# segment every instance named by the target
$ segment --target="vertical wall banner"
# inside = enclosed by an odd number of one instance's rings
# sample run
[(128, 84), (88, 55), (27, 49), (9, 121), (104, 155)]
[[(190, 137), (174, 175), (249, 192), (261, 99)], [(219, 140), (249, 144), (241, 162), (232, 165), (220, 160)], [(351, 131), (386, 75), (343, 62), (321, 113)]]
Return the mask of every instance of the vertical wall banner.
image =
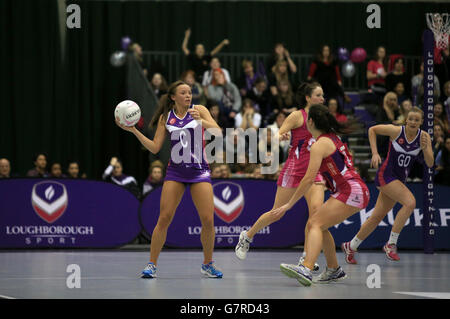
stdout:
[(78, 248), (82, 247), (97, 248), (111, 248), (126, 244), (133, 240), (141, 230), (138, 214), (139, 202), (135, 196), (125, 189), (114, 184), (98, 181), (63, 179), (9, 179), (0, 181), (0, 248)]
[[(275, 182), (271, 181), (244, 179), (229, 179), (225, 180), (213, 180), (213, 186), (215, 214), (214, 220), (216, 236), (215, 237), (215, 247), (234, 247), (237, 243), (241, 231), (249, 229), (263, 213), (272, 209), (277, 186)], [(288, 247), (300, 244), (304, 241), (304, 230), (308, 215), (306, 202), (303, 198), (279, 221), (262, 229), (254, 238), (253, 247)], [(201, 247), (200, 237), (201, 231), (201, 224), (188, 187), (178, 207), (168, 231), (166, 245), (174, 247)], [(146, 233), (150, 236), (158, 220), (161, 191), (159, 187), (144, 198), (141, 208), (141, 222)]]
[[(424, 119), (423, 130), (429, 133), (430, 136), (433, 140), (434, 116), (434, 44), (435, 44), (433, 32), (427, 28), (423, 34), (423, 49), (424, 71), (423, 81), (424, 91), (424, 105), (423, 103)], [(423, 201), (424, 223), (423, 229), (424, 253), (433, 253), (433, 241), (435, 233), (435, 229), (433, 227), (433, 220), (435, 211), (434, 194), (434, 167), (430, 168), (424, 165), (423, 183), (424, 203)]]

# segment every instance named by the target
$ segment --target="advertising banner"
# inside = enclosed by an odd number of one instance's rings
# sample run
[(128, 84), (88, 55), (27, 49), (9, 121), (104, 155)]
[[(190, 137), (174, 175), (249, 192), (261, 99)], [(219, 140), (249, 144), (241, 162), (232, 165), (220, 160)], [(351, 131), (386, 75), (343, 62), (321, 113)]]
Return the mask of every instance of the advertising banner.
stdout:
[(139, 203), (135, 196), (125, 189), (114, 184), (98, 181), (61, 179), (9, 179), (0, 181), (0, 248), (42, 248), (46, 247), (55, 248), (73, 248), (77, 247), (104, 248), (116, 247), (130, 242), (138, 235), (141, 230), (138, 217)]

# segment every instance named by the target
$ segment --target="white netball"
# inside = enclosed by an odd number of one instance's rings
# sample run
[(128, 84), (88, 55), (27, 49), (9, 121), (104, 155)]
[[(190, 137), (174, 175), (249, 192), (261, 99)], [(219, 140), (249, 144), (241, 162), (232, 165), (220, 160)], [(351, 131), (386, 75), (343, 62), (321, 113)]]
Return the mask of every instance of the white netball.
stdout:
[(128, 100), (127, 100), (120, 102), (116, 107), (114, 113), (116, 119), (118, 119), (119, 123), (125, 126), (133, 126), (137, 124), (141, 116), (141, 111), (139, 106), (134, 101)]

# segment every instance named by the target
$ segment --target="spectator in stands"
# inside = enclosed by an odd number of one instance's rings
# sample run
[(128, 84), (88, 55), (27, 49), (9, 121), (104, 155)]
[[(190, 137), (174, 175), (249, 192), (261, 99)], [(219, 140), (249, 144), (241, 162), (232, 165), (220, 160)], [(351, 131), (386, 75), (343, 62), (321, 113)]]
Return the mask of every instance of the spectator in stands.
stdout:
[(212, 57), (211, 61), (210, 62), (210, 69), (204, 72), (203, 76), (202, 85), (204, 87), (206, 87), (212, 83), (213, 79), (213, 74), (214, 70), (219, 69), (221, 69), (224, 74), (226, 82), (232, 82), (230, 76), (229, 71), (222, 67), (221, 66), (220, 59), (217, 57)]
[[(284, 112), (288, 115), (293, 112), (297, 110), (295, 98), (292, 88), (291, 83), (285, 79), (281, 79), (277, 84), (277, 90), (278, 94), (273, 98), (272, 108), (272, 112), (276, 114), (280, 112)], [(272, 116), (273, 114), (268, 115)]]
[(388, 63), (387, 55), (386, 54), (386, 50), (383, 46), (379, 46), (377, 49), (373, 59), (368, 62), (367, 68), (366, 77), (368, 81), (368, 87), (372, 92), (376, 94), (383, 95), (386, 93), (385, 79), (387, 75)]
[(401, 125), (405, 125), (408, 112), (412, 109), (413, 106), (411, 100), (409, 99), (405, 99), (400, 105), (399, 112), (400, 110), (399, 115), (394, 122), (394, 124)]
[(192, 70), (188, 70), (184, 72), (183, 72), (180, 78), (180, 80), (187, 84), (191, 87), (192, 97), (192, 103), (195, 105), (206, 105), (207, 101), (207, 99), (203, 88), (200, 83), (196, 82), (195, 72)]
[(236, 163), (232, 165), (232, 172), (231, 177), (236, 178), (244, 178), (251, 177), (255, 165), (251, 163), (249, 163), (249, 157), (247, 153), (246, 152), (242, 152), (237, 154), (237, 159)]
[(75, 179), (80, 178), (80, 166), (78, 162), (76, 161), (71, 161), (68, 163), (67, 174), (68, 172), (68, 177), (71, 178)]
[(404, 86), (405, 92), (405, 94), (409, 96), (410, 92), (410, 81), (407, 76), (404, 70), (404, 60), (402, 57), (398, 57), (394, 60), (393, 64), (393, 68), (391, 72), (389, 72), (385, 79), (386, 86), (386, 90), (388, 91), (392, 91), (394, 90), (397, 83), (402, 82)]
[(290, 75), (288, 72), (288, 65), (286, 61), (284, 60), (280, 60), (273, 66), (272, 71), (268, 77), (269, 87), (272, 96), (276, 96), (278, 94), (278, 90), (277, 88), (278, 84), (282, 79), (291, 83), (291, 86), (295, 85), (294, 84)]
[[(266, 166), (268, 161), (271, 163), (272, 159), (267, 157), (269, 153), (275, 155), (273, 156), (278, 156), (278, 163), (282, 163), (284, 160), (284, 155), (283, 151), (281, 147), (281, 143), (279, 140), (276, 145), (274, 138), (278, 131), (274, 132), (270, 127), (267, 127), (266, 134), (261, 134), (263, 131), (260, 132), (258, 146), (258, 150), (259, 162), (264, 163)], [(267, 154), (265, 159), (262, 154)], [(284, 142), (286, 141), (281, 141)]]
[(221, 169), (220, 164), (212, 163), (210, 166), (211, 174), (211, 178), (222, 178), (222, 173)]
[(437, 155), (442, 148), (443, 148), (445, 135), (444, 130), (440, 124), (436, 123), (434, 123), (434, 134), (432, 143), (433, 145), (433, 152), (435, 159), (437, 156)]
[[(323, 45), (315, 60), (312, 63), (310, 67), (307, 79), (309, 81), (314, 81), (319, 82), (324, 92), (325, 98), (327, 99), (340, 97), (344, 98), (345, 96), (344, 92), (342, 88), (342, 81), (339, 68), (339, 65), (337, 61), (334, 57), (329, 46), (327, 45)], [(348, 96), (346, 99), (348, 100)]]
[(11, 178), (11, 168), (9, 160), (5, 158), (0, 158), (0, 179), (5, 178)]
[(237, 87), (234, 83), (226, 81), (223, 71), (220, 69), (216, 69), (213, 73), (213, 80), (211, 84), (207, 86), (208, 97), (218, 102), (222, 113), (232, 119), (233, 119), (240, 110), (242, 104), (242, 100)]
[(66, 178), (67, 176), (62, 173), (62, 167), (60, 163), (56, 162), (54, 162), (50, 167), (50, 177), (55, 178)]
[(164, 165), (161, 161), (157, 160), (153, 161), (155, 162), (152, 162), (149, 168), (149, 174), (146, 180), (143, 185), (143, 190), (142, 194), (143, 196), (150, 192), (152, 190), (163, 185), (164, 179)]
[[(423, 96), (424, 92), (423, 81), (424, 67), (424, 63), (422, 62), (420, 66), (420, 73), (414, 76), (413, 77), (411, 81), (411, 95), (416, 106), (417, 105), (423, 105)], [(440, 97), (440, 86), (438, 77), (434, 74), (434, 101), (438, 101)]]
[(244, 99), (242, 108), (240, 112), (236, 115), (235, 120), (235, 128), (241, 128), (245, 130), (249, 128), (257, 129), (260, 127), (262, 118), (261, 116), (255, 109), (253, 101), (249, 98)]
[(265, 176), (261, 174), (261, 172), (262, 164), (258, 164), (254, 166), (253, 171), (251, 174), (251, 177), (257, 179), (264, 179), (265, 177)]
[(444, 93), (441, 98), (444, 107), (446, 111), (449, 123), (450, 123), (450, 81), (448, 81), (444, 83), (443, 89), (443, 93)]
[(398, 105), (397, 95), (393, 92), (388, 92), (384, 97), (382, 105), (382, 107), (378, 108), (376, 119), (377, 123), (392, 124), (393, 124), (400, 114), (400, 111)]
[(395, 85), (393, 92), (396, 93), (399, 106), (404, 100), (408, 99), (408, 97), (405, 93), (405, 88), (403, 82), (399, 82)]
[(435, 104), (434, 109), (434, 121), (442, 126), (445, 135), (450, 133), (450, 129), (448, 120), (447, 115), (442, 103), (439, 102)]
[(105, 170), (102, 176), (103, 180), (112, 182), (120, 186), (122, 186), (130, 190), (135, 196), (140, 197), (140, 191), (137, 185), (137, 183), (134, 177), (123, 174), (123, 167), (121, 161), (116, 157), (112, 157), (109, 165)]
[(334, 98), (332, 98), (328, 100), (328, 108), (331, 114), (335, 117), (337, 121), (342, 123), (347, 121), (348, 120), (346, 115), (342, 114), (339, 105), (338, 100)]
[(188, 48), (188, 44), (191, 34), (191, 30), (190, 28), (185, 31), (185, 36), (182, 45), (182, 49), (184, 53), (188, 60), (189, 66), (190, 69), (194, 70), (197, 77), (197, 82), (202, 83), (202, 77), (205, 71), (207, 71), (209, 67), (209, 63), (212, 57), (218, 53), (225, 45), (229, 45), (230, 41), (226, 39), (219, 43), (219, 45), (212, 50), (210, 54), (206, 54), (204, 46), (200, 43), (195, 46), (195, 52), (191, 53)]
[(267, 82), (263, 77), (259, 77), (255, 82), (252, 90), (247, 92), (246, 97), (251, 99), (255, 105), (255, 109), (258, 109), (262, 117), (265, 118), (272, 113), (271, 100), (272, 102), (271, 94), (267, 86)]
[(253, 64), (254, 63), (250, 60), (244, 59), (242, 62), (242, 66), (243, 72), (237, 82), (238, 87), (240, 91), (240, 93), (242, 97), (246, 97), (248, 92), (252, 91), (255, 86), (256, 82), (256, 80), (260, 78), (264, 78), (265, 75), (258, 71), (255, 71)]
[[(272, 130), (272, 134), (278, 134), (279, 130), (284, 122), (287, 116), (284, 112), (279, 112), (276, 116), (275, 121), (271, 124), (267, 126), (267, 130), (268, 129)], [(283, 141), (279, 141), (280, 149), (280, 163), (284, 163), (287, 158), (289, 150), (290, 142), (290, 140), (281, 140)]]
[(222, 130), (222, 131), (226, 128), (227, 128), (235, 126), (231, 123), (235, 121), (230, 121), (230, 119), (223, 114), (220, 110), (219, 103), (213, 100), (209, 100), (207, 104), (211, 115), (216, 122)]
[(142, 69), (142, 71), (145, 77), (148, 78), (148, 68), (144, 62), (143, 57), (143, 52), (142, 48), (137, 42), (133, 43), (128, 47), (131, 52), (133, 53), (140, 65)]
[(168, 85), (166, 80), (162, 74), (158, 73), (154, 73), (152, 78), (150, 82), (150, 86), (157, 98), (159, 100), (161, 96), (167, 93)]
[(229, 165), (226, 163), (222, 163), (221, 165), (220, 163), (221, 174), (221, 178), (230, 178), (231, 176), (231, 171)]
[(297, 71), (297, 67), (293, 61), (290, 56), (290, 54), (286, 47), (283, 43), (276, 43), (273, 50), (272, 54), (269, 59), (267, 65), (267, 69), (270, 73), (271, 72), (273, 67), (280, 61), (284, 61), (287, 63), (288, 67), (288, 72), (291, 73), (296, 73)]
[(435, 179), (436, 183), (442, 184), (450, 186), (450, 135), (447, 135), (445, 138), (444, 146), (438, 153), (436, 157), (436, 177)]
[(49, 177), (49, 174), (46, 169), (47, 165), (47, 156), (43, 153), (38, 153), (38, 154), (34, 156), (33, 161), (35, 166), (34, 169), (29, 170), (26, 175), (28, 177), (34, 177), (45, 178)]

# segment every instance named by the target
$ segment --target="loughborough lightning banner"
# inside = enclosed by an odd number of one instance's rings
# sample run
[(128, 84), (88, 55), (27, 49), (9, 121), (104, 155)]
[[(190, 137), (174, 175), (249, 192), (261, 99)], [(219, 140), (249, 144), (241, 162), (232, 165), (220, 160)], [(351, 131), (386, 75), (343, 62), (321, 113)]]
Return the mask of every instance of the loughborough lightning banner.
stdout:
[[(214, 180), (213, 184), (215, 216), (214, 221), (216, 234), (215, 247), (233, 247), (237, 244), (240, 232), (249, 229), (262, 213), (272, 209), (276, 191), (276, 183), (272, 181), (232, 179), (234, 180)], [(255, 237), (252, 247), (287, 247), (299, 244), (304, 241), (304, 229), (307, 218), (307, 205), (303, 198), (279, 221), (262, 229)], [(201, 223), (190, 194), (189, 188), (187, 188), (168, 230), (166, 245), (176, 247), (201, 247), (200, 237), (201, 229)], [(143, 201), (141, 208), (141, 218), (143, 227), (150, 236), (157, 222), (159, 211), (161, 188), (152, 191)]]
[(29, 248), (58, 247), (73, 248), (77, 247), (106, 248), (120, 246), (133, 240), (139, 233), (141, 229), (138, 216), (139, 202), (130, 192), (114, 184), (98, 181), (58, 179), (13, 179), (9, 180), (0, 180), (0, 248)]

